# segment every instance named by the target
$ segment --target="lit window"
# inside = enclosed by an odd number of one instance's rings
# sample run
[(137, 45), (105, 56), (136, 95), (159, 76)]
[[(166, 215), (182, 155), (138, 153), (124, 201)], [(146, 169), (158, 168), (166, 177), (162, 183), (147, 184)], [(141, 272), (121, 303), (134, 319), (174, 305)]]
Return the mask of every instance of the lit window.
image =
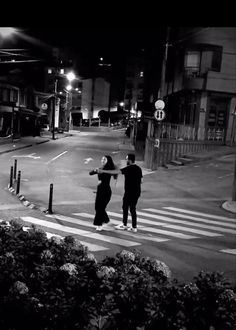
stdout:
[(199, 52), (190, 51), (186, 53), (185, 58), (185, 68), (199, 68), (200, 58), (200, 52)]
[(48, 74), (52, 74), (52, 69), (48, 69)]

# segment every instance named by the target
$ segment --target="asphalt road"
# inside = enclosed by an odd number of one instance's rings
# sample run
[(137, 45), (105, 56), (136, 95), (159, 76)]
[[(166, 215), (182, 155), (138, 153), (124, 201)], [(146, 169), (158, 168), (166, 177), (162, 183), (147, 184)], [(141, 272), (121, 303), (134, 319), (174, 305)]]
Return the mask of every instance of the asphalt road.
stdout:
[[(118, 182), (112, 181), (113, 196), (108, 208), (110, 215), (111, 221), (106, 230), (100, 233), (95, 232), (92, 223), (94, 212), (94, 203), (97, 180), (96, 176), (89, 176), (88, 172), (92, 169), (99, 166), (101, 157), (105, 154), (111, 154), (117, 165), (122, 166), (124, 162), (126, 151), (119, 148), (119, 135), (106, 133), (96, 133), (82, 132), (74, 136), (54, 141), (2, 155), (0, 157), (1, 170), (0, 179), (2, 189), (1, 193), (0, 214), (1, 219), (19, 217), (28, 225), (32, 223), (42, 227), (48, 232), (64, 236), (70, 234), (76, 235), (98, 258), (102, 258), (106, 255), (112, 255), (122, 249), (137, 249), (148, 255), (163, 261), (171, 268), (174, 276), (181, 280), (190, 280), (202, 269), (210, 271), (223, 270), (232, 283), (236, 283), (235, 277), (236, 271), (236, 246), (235, 242), (236, 226), (235, 215), (227, 212), (220, 207), (223, 201), (231, 198), (234, 163), (234, 157), (230, 155), (221, 157), (210, 161), (178, 167), (172, 170), (161, 168), (154, 172), (150, 172), (143, 168), (144, 180), (142, 187), (142, 196), (138, 204), (138, 234), (114, 230), (114, 225), (121, 222), (121, 203), (123, 191), (123, 177), (119, 175)], [(9, 169), (15, 158), (18, 162), (18, 169), (22, 172), (21, 193), (34, 204), (47, 207), (50, 183), (54, 184), (53, 207), (53, 217), (46, 216), (44, 213), (22, 206), (16, 197), (10, 195), (6, 189), (9, 179)]]

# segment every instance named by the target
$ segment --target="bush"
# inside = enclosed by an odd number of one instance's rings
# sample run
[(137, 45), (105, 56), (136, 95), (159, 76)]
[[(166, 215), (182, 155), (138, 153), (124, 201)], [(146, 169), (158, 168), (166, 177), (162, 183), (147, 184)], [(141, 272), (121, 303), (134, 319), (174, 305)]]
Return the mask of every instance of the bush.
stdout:
[(114, 257), (106, 257), (100, 262), (75, 238), (68, 236), (62, 240), (55, 236), (48, 240), (45, 232), (32, 226), (27, 231), (19, 221), (13, 221), (9, 223), (3, 223), (0, 227), (0, 330), (32, 329), (37, 330), (72, 330), (76, 329), (89, 330), (101, 329), (118, 330), (126, 330), (183, 329), (198, 330), (211, 329), (219, 330), (236, 328), (236, 296), (235, 291), (221, 273), (206, 273), (202, 272), (194, 278), (192, 283), (180, 284), (175, 279), (171, 279), (171, 271), (163, 262), (143, 256), (137, 250), (129, 251), (123, 250)]

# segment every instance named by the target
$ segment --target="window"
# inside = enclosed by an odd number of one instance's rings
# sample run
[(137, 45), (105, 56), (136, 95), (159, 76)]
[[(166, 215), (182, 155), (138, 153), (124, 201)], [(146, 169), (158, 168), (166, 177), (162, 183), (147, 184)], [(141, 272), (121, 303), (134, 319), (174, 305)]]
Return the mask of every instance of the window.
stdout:
[(12, 101), (14, 102), (18, 102), (18, 91), (14, 89), (12, 92)]
[(222, 47), (213, 45), (205, 45), (207, 44), (201, 45), (200, 44), (196, 47), (199, 49), (189, 50), (185, 53), (184, 64), (185, 70), (185, 74), (192, 77), (202, 75), (206, 73), (210, 70), (220, 72), (221, 67), (222, 55)]
[(188, 51), (185, 56), (185, 68), (194, 68), (198, 69), (199, 68), (200, 60), (200, 52), (190, 51)]
[(3, 88), (0, 88), (0, 101), (3, 101)]
[(10, 102), (10, 89), (8, 88), (3, 88), (2, 93), (2, 101), (6, 102)]
[(214, 71), (220, 72), (221, 67), (222, 55), (222, 49), (218, 49), (213, 52), (212, 60), (212, 64), (211, 69)]

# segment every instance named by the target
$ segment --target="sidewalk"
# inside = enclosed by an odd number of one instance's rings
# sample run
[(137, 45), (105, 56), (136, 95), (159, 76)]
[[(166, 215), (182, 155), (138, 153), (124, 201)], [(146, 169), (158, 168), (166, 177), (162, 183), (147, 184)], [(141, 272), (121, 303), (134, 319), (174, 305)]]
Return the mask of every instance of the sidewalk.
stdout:
[[(33, 137), (34, 136), (26, 136), (22, 137), (19, 139), (14, 139), (13, 142), (11, 137), (5, 138), (0, 137), (0, 154), (2, 154), (25, 148), (30, 147), (34, 145), (44, 143), (49, 141), (52, 140), (52, 133), (50, 132), (43, 132), (42, 131), (41, 136), (37, 136)], [(71, 136), (73, 134), (67, 133), (55, 133), (55, 139), (63, 138), (67, 136)]]

